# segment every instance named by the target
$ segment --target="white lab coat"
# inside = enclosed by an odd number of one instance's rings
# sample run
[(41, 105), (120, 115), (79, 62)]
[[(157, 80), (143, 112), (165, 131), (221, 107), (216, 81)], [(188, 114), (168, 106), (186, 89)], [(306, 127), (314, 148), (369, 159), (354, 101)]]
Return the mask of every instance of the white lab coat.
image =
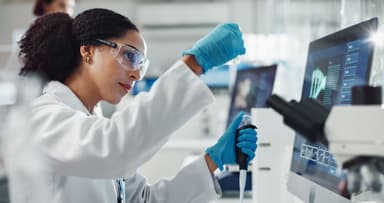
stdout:
[(149, 186), (144, 177), (136, 173), (137, 168), (151, 158), (167, 141), (171, 133), (182, 125), (209, 103), (213, 101), (213, 95), (207, 87), (183, 62), (179, 61), (158, 79), (149, 93), (138, 94), (130, 106), (116, 113), (109, 119), (89, 113), (82, 103), (68, 87), (56, 81), (49, 83), (41, 96), (34, 101), (32, 111), (32, 125), (35, 129), (33, 135), (38, 147), (46, 157), (46, 164), (52, 169), (53, 173), (47, 175), (51, 181), (48, 190), (55, 199), (51, 202), (68, 203), (76, 202), (87, 203), (114, 203), (117, 199), (117, 186), (114, 179), (126, 177), (126, 202), (146, 202), (151, 203), (164, 202), (171, 203), (194, 202), (206, 202), (217, 197), (220, 191), (216, 181), (211, 175), (203, 157), (182, 169), (170, 180), (161, 180), (155, 184)]

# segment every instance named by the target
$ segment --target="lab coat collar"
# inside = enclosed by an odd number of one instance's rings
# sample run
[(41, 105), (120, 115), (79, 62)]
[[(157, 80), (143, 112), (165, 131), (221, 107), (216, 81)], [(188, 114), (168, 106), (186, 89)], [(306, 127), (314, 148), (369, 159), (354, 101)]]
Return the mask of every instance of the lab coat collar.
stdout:
[(53, 95), (60, 101), (74, 109), (81, 111), (87, 114), (88, 115), (93, 114), (88, 111), (88, 110), (83, 104), (81, 101), (68, 86), (58, 81), (51, 81), (45, 86), (43, 90), (43, 94), (49, 94)]

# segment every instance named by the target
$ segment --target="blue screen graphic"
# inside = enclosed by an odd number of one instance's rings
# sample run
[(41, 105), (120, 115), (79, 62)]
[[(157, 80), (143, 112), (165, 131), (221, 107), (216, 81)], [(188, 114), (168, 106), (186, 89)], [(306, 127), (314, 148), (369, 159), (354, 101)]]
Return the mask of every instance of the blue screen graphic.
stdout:
[(367, 40), (359, 39), (348, 43), (333, 47), (313, 53), (308, 56), (304, 83), (302, 95), (302, 98), (310, 97), (318, 100), (327, 106), (349, 104), (351, 103), (351, 90), (352, 86), (366, 84), (368, 76), (368, 64), (370, 44)]

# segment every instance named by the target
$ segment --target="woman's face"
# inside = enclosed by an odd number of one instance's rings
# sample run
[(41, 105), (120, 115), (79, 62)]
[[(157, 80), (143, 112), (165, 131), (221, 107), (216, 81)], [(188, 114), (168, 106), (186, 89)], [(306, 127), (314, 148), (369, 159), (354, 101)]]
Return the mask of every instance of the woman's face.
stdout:
[[(98, 93), (102, 100), (104, 100), (114, 104), (118, 103), (122, 98), (125, 95), (130, 91), (134, 84), (140, 77), (140, 70), (132, 70), (128, 67), (124, 68), (118, 61), (111, 53), (111, 49), (115, 49), (105, 45), (99, 45), (95, 50), (93, 58), (93, 63), (90, 69), (91, 77), (92, 77)], [(135, 48), (146, 56), (146, 45), (145, 41), (140, 33), (136, 31), (128, 31), (123, 37), (119, 38), (112, 38), (106, 40), (113, 42), (128, 45)]]
[(69, 14), (71, 17), (73, 14), (74, 10), (75, 0), (54, 0), (53, 2), (44, 6), (44, 8), (45, 14), (59, 12), (61, 12)]

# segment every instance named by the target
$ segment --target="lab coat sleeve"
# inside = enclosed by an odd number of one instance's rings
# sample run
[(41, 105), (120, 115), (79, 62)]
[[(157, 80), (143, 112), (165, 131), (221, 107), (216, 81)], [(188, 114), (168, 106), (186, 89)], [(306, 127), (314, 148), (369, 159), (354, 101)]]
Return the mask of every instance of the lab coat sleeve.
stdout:
[(133, 174), (137, 168), (152, 157), (168, 139), (169, 135), (206, 106), (214, 100), (209, 88), (180, 60), (157, 80), (150, 92), (139, 95), (135, 98), (131, 105), (120, 112), (116, 112), (110, 119), (87, 115), (83, 112), (74, 110), (63, 104), (50, 101), (53, 99), (38, 101), (34, 104), (32, 121), (35, 128), (36, 139), (44, 154), (47, 154), (47, 162), (58, 175), (64, 175), (101, 178), (109, 178), (126, 177)]
[(197, 160), (186, 166), (178, 172), (176, 176), (170, 179), (163, 179), (150, 186), (144, 177), (138, 174), (136, 174), (126, 180), (126, 202), (139, 203), (158, 203), (162, 202), (173, 203), (204, 203), (217, 198), (222, 194), (220, 188), (215, 188), (214, 180), (210, 173), (204, 158), (200, 156)]

